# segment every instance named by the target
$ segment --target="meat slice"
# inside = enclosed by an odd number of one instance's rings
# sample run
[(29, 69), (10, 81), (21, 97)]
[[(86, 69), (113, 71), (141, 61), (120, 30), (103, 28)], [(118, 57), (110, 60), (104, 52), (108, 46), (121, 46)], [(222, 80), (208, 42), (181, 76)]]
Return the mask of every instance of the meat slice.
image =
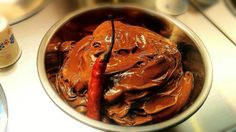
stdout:
[[(188, 100), (193, 86), (193, 76), (191, 72), (184, 72), (182, 66), (181, 59), (181, 55), (177, 48), (177, 45), (166, 38), (158, 34), (143, 27), (134, 26), (123, 23), (119, 21), (115, 21), (115, 42), (109, 63), (105, 72), (107, 74), (104, 87), (104, 96), (102, 104), (103, 122), (114, 122), (117, 124), (128, 126), (139, 125), (151, 122), (156, 122), (168, 119), (180, 111), (184, 106)], [(111, 42), (111, 25), (110, 21), (105, 21), (98, 26), (92, 33), (86, 32), (88, 35), (77, 42), (68, 40), (63, 42), (60, 38), (52, 41), (52, 45), (46, 49), (52, 54), (59, 52), (63, 53), (63, 64), (55, 76), (55, 85), (58, 91), (65, 100), (74, 108), (79, 112), (86, 113), (87, 109), (87, 89), (92, 67), (96, 59), (107, 50)], [(75, 27), (77, 30), (78, 26), (70, 24), (66, 26), (70, 28)], [(57, 57), (51, 56), (50, 60)], [(55, 64), (57, 63), (51, 62), (50, 64)], [(65, 36), (66, 34), (61, 34)]]
[(171, 94), (177, 96), (177, 102), (171, 107), (165, 110), (160, 112), (155, 115), (155, 119), (158, 121), (162, 121), (167, 119), (179, 112), (187, 102), (190, 96), (192, 88), (193, 88), (193, 80), (194, 82), (193, 74), (191, 72), (187, 71), (181, 78), (180, 82), (178, 84), (178, 88)]

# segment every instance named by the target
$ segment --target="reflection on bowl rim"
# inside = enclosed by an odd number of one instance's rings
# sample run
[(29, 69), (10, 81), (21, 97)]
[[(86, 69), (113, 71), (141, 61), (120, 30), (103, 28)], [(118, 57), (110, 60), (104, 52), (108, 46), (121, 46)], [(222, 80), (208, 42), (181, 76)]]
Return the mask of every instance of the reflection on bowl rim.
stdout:
[[(178, 124), (184, 121), (194, 114), (202, 105), (205, 101), (209, 93), (211, 87), (212, 81), (212, 66), (210, 58), (205, 46), (195, 33), (189, 29), (189, 28), (179, 21), (175, 19), (170, 16), (165, 15), (159, 12), (155, 12), (148, 9), (143, 8), (129, 5), (101, 5), (99, 6), (86, 8), (81, 10), (74, 11), (53, 25), (45, 35), (42, 40), (40, 46), (38, 50), (37, 61), (38, 74), (41, 82), (46, 92), (51, 99), (59, 108), (72, 117), (77, 120), (88, 125), (99, 129), (113, 131), (118, 131), (116, 130), (123, 131), (146, 131), (161, 130)], [(87, 11), (92, 10), (100, 9), (101, 8), (131, 8), (141, 10), (151, 15), (157, 16), (163, 18), (168, 21), (174, 24), (185, 32), (191, 40), (195, 43), (197, 48), (199, 51), (202, 58), (203, 63), (205, 70), (205, 79), (204, 84), (202, 90), (194, 102), (194, 105), (190, 105), (185, 111), (165, 121), (158, 123), (149, 125), (128, 127), (110, 124), (108, 124), (98, 121), (89, 118), (82, 114), (78, 112), (61, 99), (57, 92), (52, 87), (47, 77), (45, 67), (45, 53), (47, 45), (51, 38), (60, 27), (73, 18)]]

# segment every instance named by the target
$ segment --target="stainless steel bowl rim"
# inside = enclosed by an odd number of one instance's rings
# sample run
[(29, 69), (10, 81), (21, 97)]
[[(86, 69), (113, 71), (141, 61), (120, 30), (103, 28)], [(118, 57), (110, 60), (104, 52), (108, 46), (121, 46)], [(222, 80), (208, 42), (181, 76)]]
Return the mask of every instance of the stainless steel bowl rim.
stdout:
[[(209, 54), (206, 48), (202, 42), (196, 34), (190, 29), (185, 25), (176, 19), (170, 16), (157, 12), (147, 9), (131, 5), (102, 5), (94, 7), (89, 7), (75, 11), (69, 14), (60, 20), (51, 27), (45, 35), (42, 40), (38, 50), (37, 60), (37, 64), (38, 74), (42, 85), (43, 85), (44, 89), (53, 102), (62, 110), (69, 115), (75, 119), (90, 126), (103, 130), (116, 131), (146, 131), (161, 130), (178, 124), (184, 121), (194, 114), (204, 103), (209, 93), (212, 83), (213, 73), (212, 69), (212, 65)], [(185, 111), (168, 120), (158, 123), (150, 125), (138, 126), (128, 127), (116, 125), (108, 124), (98, 121), (91, 119), (80, 113), (75, 110), (66, 103), (61, 98), (50, 83), (47, 77), (45, 67), (45, 53), (47, 45), (55, 32), (64, 24), (76, 16), (81, 14), (87, 11), (94, 10), (102, 8), (112, 8), (110, 7), (119, 9), (126, 8), (134, 8), (145, 12), (151, 15), (160, 17), (174, 24), (184, 31), (192, 40), (196, 45), (202, 57), (205, 70), (205, 81), (202, 90), (193, 104), (188, 107)]]

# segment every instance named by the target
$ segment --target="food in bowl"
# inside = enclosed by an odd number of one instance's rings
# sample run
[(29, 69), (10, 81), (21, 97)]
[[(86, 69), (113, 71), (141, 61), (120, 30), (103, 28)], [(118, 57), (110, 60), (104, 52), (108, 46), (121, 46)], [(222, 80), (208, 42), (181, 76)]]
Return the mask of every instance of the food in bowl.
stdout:
[[(101, 110), (98, 110), (101, 115), (100, 120), (107, 123), (123, 125), (124, 126), (133, 126), (138, 125), (151, 124), (169, 119), (177, 114), (182, 110), (189, 99), (194, 83), (192, 71), (183, 71), (181, 54), (178, 49), (176, 43), (161, 35), (142, 26), (131, 25), (115, 18), (114, 25), (115, 32), (114, 45), (109, 62), (105, 71), (105, 75), (102, 94), (102, 101), (96, 102), (101, 106)], [(111, 44), (112, 36), (112, 27), (110, 21), (105, 21), (97, 25), (91, 25), (84, 31), (76, 32), (82, 36), (79, 40), (70, 39), (70, 33), (66, 34), (67, 30), (66, 27), (72, 29), (77, 27), (72, 23), (68, 23), (65, 27), (60, 30), (64, 33), (54, 35), (47, 47), (46, 65), (47, 69), (48, 77), (60, 95), (68, 104), (79, 112), (86, 114), (91, 107), (87, 107), (89, 83), (90, 81), (94, 63), (108, 48)]]
[[(94, 7), (78, 10), (69, 14), (52, 26), (42, 39), (38, 52), (37, 59), (37, 65), (39, 77), (44, 89), (53, 102), (64, 112), (73, 118), (92, 127), (107, 131), (151, 131), (162, 130), (176, 125), (184, 121), (194, 114), (204, 103), (210, 91), (212, 80), (212, 67), (209, 55), (203, 43), (194, 32), (177, 20), (173, 18), (157, 12), (134, 6), (126, 5), (104, 5), (102, 6)], [(177, 114), (163, 121), (155, 123), (151, 121), (140, 125), (127, 127), (123, 125), (116, 125), (119, 124), (114, 122), (108, 123), (94, 120), (81, 113), (81, 112), (86, 110), (86, 107), (73, 107), (63, 98), (62, 93), (59, 93), (55, 84), (56, 77), (62, 66), (64, 61), (63, 59), (71, 47), (68, 46), (68, 50), (58, 51), (67, 45), (73, 45), (72, 43), (76, 43), (86, 36), (93, 34), (94, 30), (103, 22), (108, 20), (107, 17), (110, 14), (114, 15), (115, 21), (119, 21), (127, 25), (139, 26), (147, 29), (159, 34), (165, 38), (177, 44), (177, 48), (181, 54), (181, 60), (183, 72), (191, 71), (194, 78), (193, 87), (187, 102)], [(111, 121), (108, 117), (102, 119), (108, 119)]]

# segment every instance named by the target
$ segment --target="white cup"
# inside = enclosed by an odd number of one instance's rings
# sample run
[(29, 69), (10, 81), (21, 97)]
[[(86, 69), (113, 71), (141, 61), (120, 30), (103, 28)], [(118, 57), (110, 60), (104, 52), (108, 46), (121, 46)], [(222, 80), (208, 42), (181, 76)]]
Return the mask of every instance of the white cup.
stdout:
[(8, 24), (7, 20), (4, 17), (0, 16), (0, 68), (8, 67), (9, 66), (15, 63), (19, 58), (21, 54), (21, 51), (15, 38), (9, 25)]
[(189, 1), (190, 0), (156, 0), (156, 8), (162, 12), (170, 15), (179, 15), (183, 13), (188, 9)]
[(219, 0), (194, 0), (197, 2), (204, 5), (210, 5), (218, 1)]

